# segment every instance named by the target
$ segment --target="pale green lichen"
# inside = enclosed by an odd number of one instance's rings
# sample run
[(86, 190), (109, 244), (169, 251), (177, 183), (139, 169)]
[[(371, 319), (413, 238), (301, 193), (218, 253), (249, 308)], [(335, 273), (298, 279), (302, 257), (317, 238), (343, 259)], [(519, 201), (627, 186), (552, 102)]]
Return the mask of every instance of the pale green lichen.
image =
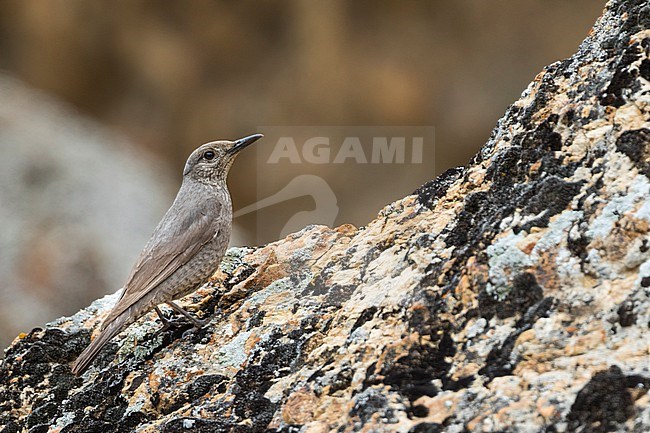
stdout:
[(290, 277), (284, 277), (286, 278), (279, 279), (273, 282), (267, 286), (263, 289), (256, 292), (250, 296), (246, 302), (252, 307), (256, 307), (264, 303), (269, 296), (276, 293), (286, 293), (292, 286)]
[(498, 300), (504, 300), (510, 290), (509, 280), (513, 273), (518, 273), (531, 266), (534, 263), (530, 256), (526, 254), (517, 247), (517, 243), (524, 238), (523, 232), (516, 234), (510, 232), (509, 234), (496, 240), (495, 243), (487, 248), (487, 252), (489, 259), (489, 281), (486, 287), (487, 293)]
[[(124, 339), (124, 344), (121, 346), (116, 354), (116, 362), (120, 363), (129, 358), (134, 357), (138, 359), (144, 359), (151, 355), (156, 349), (162, 345), (163, 335), (157, 331), (161, 326), (156, 322), (147, 320), (136, 326), (132, 326), (129, 330), (128, 337)], [(141, 344), (145, 337), (152, 334), (156, 334), (154, 340), (146, 343), (148, 344)]]
[(246, 360), (246, 354), (245, 345), (247, 340), (251, 333), (251, 331), (244, 331), (238, 333), (235, 337), (226, 344), (222, 345), (217, 351), (216, 356), (219, 364), (224, 367), (240, 368)]
[(238, 267), (244, 263), (243, 258), (254, 250), (253, 248), (245, 247), (230, 247), (224, 256), (220, 265), (220, 269), (224, 272), (228, 274), (232, 274)]

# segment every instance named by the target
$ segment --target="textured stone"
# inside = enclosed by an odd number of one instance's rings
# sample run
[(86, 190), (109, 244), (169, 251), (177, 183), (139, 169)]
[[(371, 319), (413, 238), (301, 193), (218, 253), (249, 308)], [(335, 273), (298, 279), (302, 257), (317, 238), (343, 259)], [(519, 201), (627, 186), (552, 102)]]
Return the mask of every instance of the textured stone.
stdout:
[(0, 371), (0, 426), (7, 432), (25, 430), (72, 432), (175, 432), (184, 431), (283, 432), (368, 431), (405, 432), (645, 432), (650, 430), (650, 250), (648, 243), (650, 220), (650, 181), (646, 173), (644, 131), (650, 127), (650, 83), (643, 74), (650, 48), (649, 14), (644, 1), (612, 1), (574, 57), (548, 66), (503, 116), (488, 142), (466, 168), (453, 170), (382, 210), (374, 221), (362, 228), (312, 226), (265, 247), (232, 249), (211, 283), (185, 299), (184, 306), (213, 316), (210, 326), (196, 333), (184, 333), (187, 327), (161, 332), (153, 314), (127, 330), (81, 379), (71, 376), (68, 363), (80, 352), (110, 306), (111, 296), (78, 313), (18, 338), (8, 351)]

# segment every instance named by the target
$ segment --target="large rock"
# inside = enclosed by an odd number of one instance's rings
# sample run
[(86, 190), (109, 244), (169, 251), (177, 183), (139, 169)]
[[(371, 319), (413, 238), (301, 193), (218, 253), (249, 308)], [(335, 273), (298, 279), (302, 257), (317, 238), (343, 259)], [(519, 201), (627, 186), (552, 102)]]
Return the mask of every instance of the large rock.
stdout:
[(232, 249), (211, 283), (186, 299), (184, 305), (214, 317), (210, 326), (197, 333), (185, 333), (186, 328), (161, 332), (153, 315), (132, 326), (105, 350), (93, 366), (81, 379), (70, 375), (69, 363), (84, 348), (115, 298), (101, 299), (87, 309), (18, 338), (7, 352), (0, 373), (0, 426), (2, 432), (181, 432), (336, 431), (471, 432), (650, 431), (650, 241), (650, 122), (650, 10), (644, 1), (612, 1), (575, 56), (545, 68), (500, 121), (487, 144), (466, 168), (451, 170), (411, 195), (386, 207), (368, 227), (311, 227), (260, 249)]

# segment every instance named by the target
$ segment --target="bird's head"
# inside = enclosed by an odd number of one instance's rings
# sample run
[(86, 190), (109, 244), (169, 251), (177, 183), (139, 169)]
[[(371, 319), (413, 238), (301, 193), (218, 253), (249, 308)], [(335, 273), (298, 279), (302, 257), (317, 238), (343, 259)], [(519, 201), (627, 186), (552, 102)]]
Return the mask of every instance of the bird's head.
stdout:
[(261, 134), (255, 134), (233, 141), (223, 140), (211, 142), (202, 145), (191, 154), (187, 161), (183, 172), (183, 176), (205, 183), (212, 183), (226, 180), (227, 174), (235, 159), (237, 154), (243, 149), (264, 136)]

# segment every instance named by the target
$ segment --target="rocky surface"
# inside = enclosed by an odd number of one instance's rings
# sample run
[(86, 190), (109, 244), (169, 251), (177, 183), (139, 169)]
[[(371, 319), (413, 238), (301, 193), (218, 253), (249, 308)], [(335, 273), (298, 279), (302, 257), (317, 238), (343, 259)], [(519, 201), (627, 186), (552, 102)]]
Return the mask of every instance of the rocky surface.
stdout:
[(611, 1), (601, 18), (574, 57), (547, 67), (508, 110), (481, 151), (466, 168), (452, 169), (407, 197), (386, 207), (367, 228), (311, 226), (278, 242), (256, 249), (232, 249), (211, 282), (183, 302), (199, 314), (214, 314), (210, 326), (191, 334), (186, 326), (163, 332), (153, 315), (133, 326), (112, 343), (83, 378), (72, 377), (69, 367), (109, 309), (115, 297), (103, 298), (79, 313), (16, 338), (0, 370), (0, 432), (289, 432), (365, 431), (408, 432), (650, 432), (650, 200), (650, 121), (650, 9), (644, 1)]

